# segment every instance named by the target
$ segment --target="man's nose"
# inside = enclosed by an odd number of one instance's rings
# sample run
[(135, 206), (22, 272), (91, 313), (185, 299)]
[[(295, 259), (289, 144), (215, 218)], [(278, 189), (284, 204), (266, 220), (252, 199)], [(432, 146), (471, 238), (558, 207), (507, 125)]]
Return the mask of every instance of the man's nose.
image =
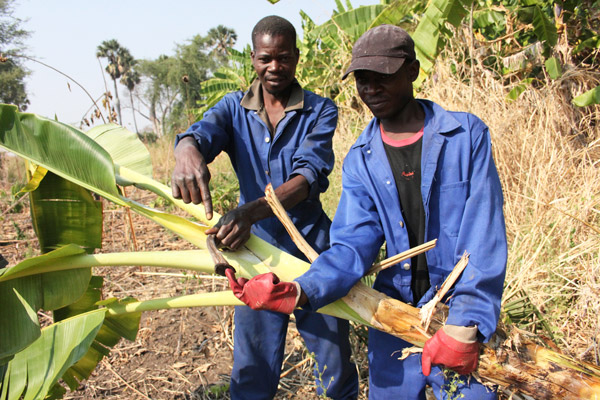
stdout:
[(371, 80), (371, 81), (366, 82), (363, 86), (363, 91), (368, 94), (372, 94), (377, 92), (379, 90), (379, 86), (376, 82)]
[(269, 64), (268, 67), (268, 69), (272, 71), (276, 71), (280, 69), (281, 65), (281, 63), (280, 62), (276, 60), (272, 60)]

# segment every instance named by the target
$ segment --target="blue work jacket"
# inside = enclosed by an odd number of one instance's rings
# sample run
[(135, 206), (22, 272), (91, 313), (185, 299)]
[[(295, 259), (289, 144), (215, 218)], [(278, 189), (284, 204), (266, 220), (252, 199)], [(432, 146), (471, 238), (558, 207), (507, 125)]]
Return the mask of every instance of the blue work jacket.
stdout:
[[(227, 94), (213, 107), (205, 113), (202, 120), (193, 124), (186, 132), (178, 135), (176, 142), (187, 136), (193, 136), (207, 163), (211, 163), (222, 150), (228, 154), (239, 181), (240, 191), (239, 206), (265, 196), (263, 191), (269, 182), (275, 189), (296, 175), (304, 175), (310, 186), (309, 197), (288, 211), (293, 222), (310, 244), (319, 252), (328, 247), (330, 220), (322, 209), (320, 194), (326, 190), (329, 183), (327, 178), (334, 165), (332, 141), (338, 118), (337, 108), (332, 101), (303, 89), (296, 83), (294, 89), (300, 100), (292, 110), (287, 110), (272, 136), (265, 122), (260, 118), (258, 110), (245, 108), (241, 103), (244, 95), (259, 95), (261, 87), (257, 80), (246, 94), (240, 91)], [(261, 220), (252, 226), (252, 233), (290, 254), (305, 259), (276, 217)]]
[[(499, 178), (493, 161), (488, 128), (480, 119), (470, 113), (450, 112), (430, 101), (418, 100), (426, 114), (424, 127), (421, 166), (421, 192), (425, 213), (425, 241), (438, 239), (436, 247), (426, 253), (431, 287), (416, 306), (421, 306), (431, 299), (466, 250), (470, 255), (469, 264), (446, 298), (450, 307), (447, 323), (462, 326), (478, 326), (479, 340), (489, 340), (496, 328), (499, 312), (507, 259), (507, 246), (503, 210), (503, 198)], [(385, 241), (388, 258), (409, 249), (409, 240), (392, 171), (388, 162), (380, 134), (379, 122), (376, 118), (371, 121), (346, 156), (343, 167), (343, 190), (331, 230), (331, 248), (320, 256), (306, 273), (297, 279), (309, 300), (308, 308), (317, 309), (344, 296), (371, 266)], [(373, 287), (392, 297), (407, 303), (412, 302), (410, 259), (379, 273)]]

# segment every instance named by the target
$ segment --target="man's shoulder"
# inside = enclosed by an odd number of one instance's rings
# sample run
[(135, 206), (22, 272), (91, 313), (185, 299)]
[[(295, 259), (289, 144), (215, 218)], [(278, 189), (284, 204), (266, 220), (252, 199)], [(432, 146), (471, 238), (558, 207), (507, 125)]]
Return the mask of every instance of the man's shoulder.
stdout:
[(245, 92), (241, 90), (237, 90), (228, 93), (223, 96), (223, 99), (228, 98), (226, 99), (236, 100), (239, 104), (239, 102), (243, 97), (245, 93)]
[(443, 133), (444, 132), (456, 132), (456, 130), (461, 128), (465, 131), (480, 131), (487, 128), (486, 124), (476, 115), (470, 112), (449, 110), (438, 104), (430, 100), (419, 99), (419, 101), (426, 110), (428, 117), (426, 120), (426, 124), (433, 124), (436, 131)]
[(303, 88), (304, 96), (304, 102), (310, 105), (321, 104), (325, 104), (333, 106), (335, 106), (335, 104), (332, 99), (320, 95), (310, 90), (306, 89)]
[(240, 90), (227, 93), (216, 103), (214, 107), (222, 109), (227, 109), (231, 110), (239, 108), (242, 108), (241, 101), (245, 93)]

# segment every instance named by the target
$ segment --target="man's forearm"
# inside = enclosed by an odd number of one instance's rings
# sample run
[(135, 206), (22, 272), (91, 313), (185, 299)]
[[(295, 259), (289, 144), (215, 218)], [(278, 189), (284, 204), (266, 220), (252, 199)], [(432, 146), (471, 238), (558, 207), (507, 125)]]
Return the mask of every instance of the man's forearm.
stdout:
[[(309, 184), (305, 177), (301, 175), (297, 175), (292, 178), (274, 190), (284, 209), (289, 210), (307, 198), (309, 194)], [(273, 216), (274, 215), (264, 196), (251, 202), (245, 204), (241, 207), (244, 207), (251, 217), (254, 223)]]

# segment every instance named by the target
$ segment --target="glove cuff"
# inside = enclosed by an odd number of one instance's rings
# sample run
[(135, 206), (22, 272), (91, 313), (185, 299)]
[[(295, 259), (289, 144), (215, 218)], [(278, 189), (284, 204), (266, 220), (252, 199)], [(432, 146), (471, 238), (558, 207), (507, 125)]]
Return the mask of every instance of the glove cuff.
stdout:
[(294, 309), (295, 308), (297, 307), (302, 293), (302, 289), (299, 283), (295, 281), (291, 282), (294, 283), (296, 287), (297, 293), (296, 292), (296, 297), (294, 305)]
[(445, 346), (449, 348), (458, 353), (471, 353), (477, 351), (479, 348), (479, 343), (475, 341), (476, 342), (467, 343), (457, 340), (447, 334), (443, 328), (437, 333), (439, 341)]
[(454, 339), (460, 342), (465, 343), (473, 343), (477, 341), (477, 333), (478, 331), (477, 326), (468, 326), (468, 327), (453, 325), (444, 325), (443, 327), (444, 333)]

